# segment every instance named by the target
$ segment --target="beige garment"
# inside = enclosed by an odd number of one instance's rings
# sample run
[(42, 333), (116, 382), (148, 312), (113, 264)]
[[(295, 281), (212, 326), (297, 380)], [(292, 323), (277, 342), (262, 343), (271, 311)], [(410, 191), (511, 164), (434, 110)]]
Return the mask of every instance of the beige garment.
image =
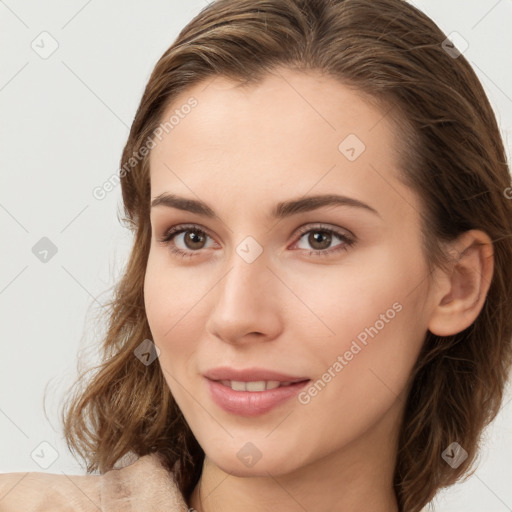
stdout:
[(0, 474), (0, 512), (140, 512), (185, 512), (189, 509), (170, 472), (162, 465), (157, 454), (150, 454), (142, 457), (126, 467), (109, 471), (102, 475), (85, 475), (81, 476), (33, 472)]
[(194, 508), (189, 508), (171, 474), (162, 465), (157, 454), (152, 454), (140, 458), (133, 463), (120, 469), (114, 469), (102, 475), (93, 475), (81, 476), (32, 472), (0, 474), (0, 512), (195, 512)]

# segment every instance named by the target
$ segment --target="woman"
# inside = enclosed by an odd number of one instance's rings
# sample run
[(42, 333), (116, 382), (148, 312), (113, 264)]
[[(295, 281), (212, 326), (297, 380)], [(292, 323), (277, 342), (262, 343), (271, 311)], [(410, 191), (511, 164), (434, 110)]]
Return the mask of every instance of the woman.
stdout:
[(122, 155), (120, 175), (126, 219), (135, 236), (131, 256), (111, 307), (103, 364), (77, 388), (64, 417), (67, 442), (99, 475), (10, 474), (1, 476), (1, 510), (200, 510), (361, 510), (418, 512), (430, 503), (440, 488), (453, 484), (472, 468), (482, 430), (499, 410), (512, 359), (512, 202), (506, 197), (511, 183), (503, 146), (492, 109), (472, 69), (436, 25), (417, 9), (400, 0), (220, 0), (209, 5), (189, 24), (157, 63), (144, 93)]

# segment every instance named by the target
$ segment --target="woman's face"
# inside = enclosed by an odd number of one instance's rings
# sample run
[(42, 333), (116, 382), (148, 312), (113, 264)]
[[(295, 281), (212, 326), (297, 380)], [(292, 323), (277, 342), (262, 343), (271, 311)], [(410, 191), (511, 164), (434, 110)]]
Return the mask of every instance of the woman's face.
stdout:
[[(373, 454), (392, 444), (404, 402), (404, 389), (424, 339), (433, 305), (427, 266), (421, 249), (419, 201), (412, 191), (397, 181), (398, 161), (394, 150), (399, 141), (385, 115), (333, 78), (284, 70), (244, 89), (221, 77), (187, 89), (174, 102), (163, 120), (174, 119), (159, 134), (151, 154), (151, 200), (160, 199), (151, 209), (152, 239), (145, 281), (145, 300), (147, 316), (166, 381), (193, 432), (209, 459), (226, 472), (242, 475), (284, 474), (358, 446)], [(182, 231), (161, 242), (172, 226)], [(285, 381), (303, 381), (289, 386), (281, 384)]]

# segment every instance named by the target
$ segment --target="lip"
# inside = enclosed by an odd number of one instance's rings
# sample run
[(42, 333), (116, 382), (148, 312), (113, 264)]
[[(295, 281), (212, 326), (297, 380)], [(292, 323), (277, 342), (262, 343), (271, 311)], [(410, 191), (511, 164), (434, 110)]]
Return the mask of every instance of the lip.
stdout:
[[(297, 395), (301, 389), (307, 385), (311, 379), (304, 377), (299, 377), (263, 369), (257, 368), (242, 370), (236, 370), (231, 368), (224, 367), (211, 370), (203, 374), (212, 400), (225, 411), (237, 415), (247, 417), (257, 416), (265, 413)], [(293, 382), (289, 385), (263, 391), (236, 391), (222, 384), (219, 380), (227, 380), (244, 382), (273, 380), (283, 382)]]
[(271, 380), (283, 382), (297, 382), (307, 380), (310, 378), (306, 376), (293, 376), (267, 369), (254, 367), (245, 369), (236, 369), (228, 367), (220, 367), (209, 370), (203, 374), (206, 378), (213, 381), (226, 380), (243, 382), (260, 381), (271, 381)]

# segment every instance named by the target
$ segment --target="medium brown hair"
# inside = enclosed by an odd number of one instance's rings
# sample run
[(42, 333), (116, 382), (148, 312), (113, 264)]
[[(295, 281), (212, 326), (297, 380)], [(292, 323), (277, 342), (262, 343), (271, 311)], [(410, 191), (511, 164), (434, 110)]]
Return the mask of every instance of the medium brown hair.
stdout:
[[(158, 451), (169, 470), (174, 468), (181, 491), (187, 499), (200, 477), (204, 455), (169, 390), (158, 361), (145, 367), (132, 352), (146, 338), (152, 339), (144, 308), (143, 286), (151, 238), (149, 155), (140, 158), (141, 149), (153, 135), (174, 98), (192, 85), (220, 75), (250, 85), (282, 66), (300, 71), (315, 70), (349, 85), (383, 107), (400, 140), (402, 180), (422, 199), (422, 229), (425, 256), (431, 267), (448, 263), (442, 244), (470, 229), (486, 231), (493, 243), (495, 270), (482, 311), (472, 325), (456, 335), (443, 337), (428, 332), (410, 379), (399, 440), (394, 485), (400, 511), (417, 512), (432, 500), (438, 490), (468, 474), (478, 452), (482, 431), (498, 412), (512, 361), (512, 201), (505, 196), (511, 180), (496, 119), (482, 86), (464, 56), (455, 57), (444, 49), (445, 34), (425, 14), (401, 0), (219, 0), (208, 5), (188, 24), (156, 64), (139, 105), (122, 155), (120, 176), (126, 223), (134, 233), (133, 249), (123, 275), (108, 306), (108, 329), (102, 347), (103, 363), (81, 376), (63, 414), (68, 446), (86, 460), (88, 471), (108, 471), (127, 453), (142, 455)], [(444, 449), (456, 440), (470, 455), (459, 467), (453, 468), (440, 457)]]

